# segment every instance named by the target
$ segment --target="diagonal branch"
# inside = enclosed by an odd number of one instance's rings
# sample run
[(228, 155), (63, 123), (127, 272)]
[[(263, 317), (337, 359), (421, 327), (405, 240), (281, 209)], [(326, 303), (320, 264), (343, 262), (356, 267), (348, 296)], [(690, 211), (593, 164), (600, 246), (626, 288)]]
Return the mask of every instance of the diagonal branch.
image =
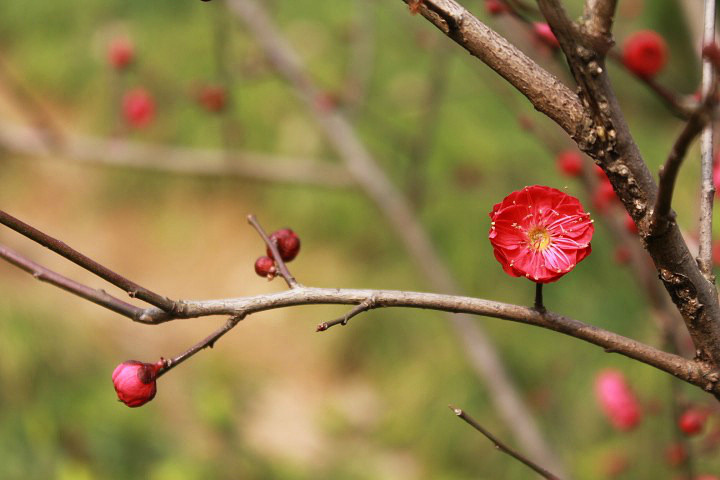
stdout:
[[(573, 137), (577, 135), (586, 115), (585, 109), (577, 95), (560, 81), (494, 31), (471, 14), (461, 5), (453, 0), (423, 0), (420, 10), (421, 14), (449, 37), (504, 78), (529, 99), (536, 109), (548, 116)], [(403, 0), (406, 4), (412, 0)]]
[[(240, 18), (257, 41), (274, 67), (291, 85), (300, 99), (306, 104), (331, 145), (342, 159), (360, 187), (385, 217), (433, 289), (446, 292), (458, 291), (459, 287), (433, 245), (432, 240), (407, 201), (394, 185), (372, 156), (347, 118), (338, 111), (327, 112), (317, 108), (314, 101), (319, 91), (308, 74), (298, 55), (273, 23), (266, 11), (255, 0), (231, 0), (228, 4), (232, 13)], [(468, 316), (458, 315), (451, 318), (451, 324), (472, 367), (484, 381), (495, 407), (517, 437), (523, 448), (534, 458), (544, 458), (556, 470), (561, 470), (559, 462), (542, 436), (537, 425), (510, 378), (495, 347), (485, 333)], [(555, 112), (561, 117), (578, 111), (573, 108), (580, 105), (576, 96), (553, 77), (541, 69), (536, 73), (543, 79), (556, 82), (558, 91), (566, 97), (557, 98), (550, 94), (552, 87), (534, 89), (531, 94), (543, 98), (547, 96), (557, 102)], [(514, 49), (521, 58), (538, 68), (532, 61)], [(526, 81), (517, 70), (518, 82)]]
[(653, 211), (653, 221), (650, 234), (656, 235), (672, 221), (671, 206), (676, 179), (688, 149), (692, 142), (701, 132), (710, 119), (705, 108), (699, 108), (690, 118), (675, 142), (665, 163), (660, 169), (659, 176), (658, 192)]
[(161, 296), (133, 282), (75, 250), (63, 242), (52, 237), (29, 225), (1, 210), (0, 211), (0, 223), (36, 242), (114, 285), (126, 291), (131, 297), (140, 299), (165, 311), (172, 313), (181, 309), (181, 305), (166, 297)]
[(454, 414), (471, 426), (487, 438), (494, 444), (495, 448), (505, 453), (528, 467), (543, 477), (548, 480), (560, 480), (559, 478), (542, 467), (533, 462), (523, 455), (509, 447), (478, 423), (475, 419), (459, 408), (449, 405)]
[(136, 321), (141, 321), (141, 317), (145, 310), (141, 308), (125, 302), (109, 294), (102, 290), (93, 289), (61, 275), (42, 266), (26, 258), (18, 253), (3, 245), (0, 245), (0, 257), (15, 266), (29, 273), (35, 278), (39, 280), (50, 284), (83, 298)]

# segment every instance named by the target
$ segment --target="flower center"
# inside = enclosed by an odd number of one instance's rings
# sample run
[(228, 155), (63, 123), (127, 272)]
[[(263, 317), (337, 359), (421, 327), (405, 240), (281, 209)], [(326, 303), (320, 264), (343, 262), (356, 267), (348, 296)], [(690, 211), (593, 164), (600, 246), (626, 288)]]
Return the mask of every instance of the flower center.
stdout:
[(550, 236), (545, 228), (539, 226), (535, 226), (529, 230), (527, 234), (528, 238), (529, 247), (533, 250), (538, 251), (542, 251), (546, 249), (550, 244)]

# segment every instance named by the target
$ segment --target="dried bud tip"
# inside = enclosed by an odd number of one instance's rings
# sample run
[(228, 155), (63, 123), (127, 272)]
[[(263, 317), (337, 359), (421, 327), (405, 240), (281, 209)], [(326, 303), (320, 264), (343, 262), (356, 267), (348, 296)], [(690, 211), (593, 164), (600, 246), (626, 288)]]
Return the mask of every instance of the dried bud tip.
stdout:
[(326, 321), (322, 323), (318, 324), (316, 328), (316, 332), (319, 332), (326, 331), (329, 327)]

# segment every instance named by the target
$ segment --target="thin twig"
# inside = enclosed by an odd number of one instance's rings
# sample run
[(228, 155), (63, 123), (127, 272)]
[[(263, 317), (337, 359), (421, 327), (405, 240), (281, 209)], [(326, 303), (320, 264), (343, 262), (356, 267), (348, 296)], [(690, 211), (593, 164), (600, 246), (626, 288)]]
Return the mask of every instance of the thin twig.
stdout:
[(210, 335), (181, 354), (171, 359), (162, 359), (163, 367), (157, 374), (158, 377), (166, 373), (170, 370), (191, 357), (205, 348), (213, 348), (215, 343), (224, 335), (236, 326), (243, 318), (243, 316), (233, 316), (228, 319), (225, 324)]
[(535, 294), (534, 307), (538, 312), (543, 313), (546, 311), (543, 300), (543, 284), (538, 282), (535, 285)]
[(523, 455), (508, 446), (479, 424), (475, 419), (459, 408), (449, 405), (454, 414), (460, 418), (490, 440), (494, 444), (495, 448), (507, 454), (517, 460), (548, 480), (560, 480), (558, 477), (533, 462)]
[(653, 211), (653, 225), (651, 233), (657, 234), (671, 221), (670, 214), (675, 182), (686, 153), (693, 140), (699, 135), (703, 128), (710, 119), (706, 108), (701, 107), (691, 116), (673, 145), (665, 164), (660, 168), (659, 177), (658, 192)]
[(259, 234), (266, 245), (271, 251), (274, 260), (282, 277), (283, 277), (289, 288), (296, 288), (300, 285), (298, 283), (287, 267), (278, 250), (276, 242), (271, 240), (258, 221), (255, 215), (251, 214), (246, 217), (248, 221)]
[(131, 297), (140, 299), (165, 311), (172, 313), (177, 311), (182, 307), (179, 303), (155, 293), (133, 282), (75, 250), (63, 242), (52, 237), (29, 225), (1, 210), (0, 211), (0, 223), (51, 250), (65, 258), (127, 292)]
[[(715, 190), (713, 176), (714, 134), (712, 122), (707, 122), (701, 136), (701, 189), (699, 227), (699, 249), (697, 261), (701, 271), (709, 282), (714, 284), (715, 280), (712, 270), (712, 215)], [(716, 68), (711, 60), (704, 55), (702, 69), (702, 101), (706, 105), (709, 99), (716, 96), (717, 92)], [(703, 36), (703, 46), (714, 44), (715, 38), (716, 4), (715, 0), (705, 0), (705, 10)]]
[(350, 319), (359, 314), (376, 307), (376, 301), (374, 297), (372, 297), (360, 303), (344, 316), (329, 322), (323, 322), (316, 327), (316, 332), (320, 332), (325, 331), (334, 326), (339, 324), (345, 326), (347, 325)]
[(48, 283), (136, 321), (141, 321), (141, 319), (144, 309), (125, 302), (109, 294), (102, 290), (94, 289), (63, 276), (40, 265), (3, 245), (0, 245), (0, 257), (15, 266), (29, 273), (35, 278), (41, 281)]

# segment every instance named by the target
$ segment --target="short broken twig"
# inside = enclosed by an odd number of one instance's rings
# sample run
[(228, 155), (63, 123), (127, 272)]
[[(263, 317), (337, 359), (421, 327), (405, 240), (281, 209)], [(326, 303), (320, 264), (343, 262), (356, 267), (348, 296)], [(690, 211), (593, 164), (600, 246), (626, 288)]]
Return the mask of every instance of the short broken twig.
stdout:
[(342, 317), (336, 319), (329, 322), (323, 322), (316, 327), (316, 332), (325, 331), (334, 326), (339, 324), (344, 326), (348, 324), (349, 320), (360, 313), (367, 311), (377, 306), (376, 297), (370, 297), (353, 308), (352, 310)]

